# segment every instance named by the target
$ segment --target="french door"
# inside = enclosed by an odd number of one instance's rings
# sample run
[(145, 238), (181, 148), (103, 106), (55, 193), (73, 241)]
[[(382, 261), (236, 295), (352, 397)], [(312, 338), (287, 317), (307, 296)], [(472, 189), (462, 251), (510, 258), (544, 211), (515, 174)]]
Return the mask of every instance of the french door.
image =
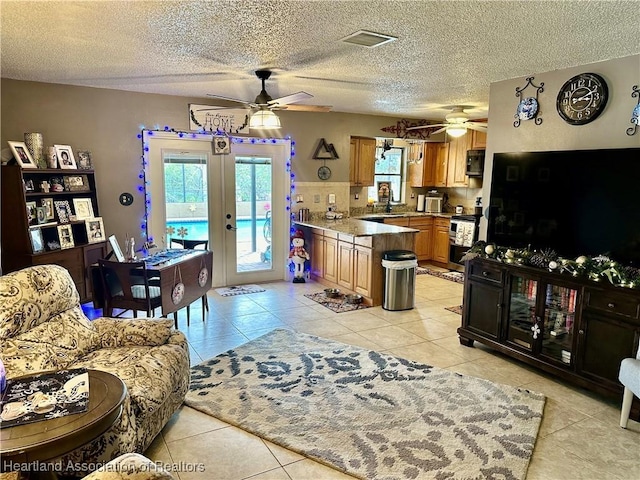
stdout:
[(269, 144), (245, 142), (232, 144), (231, 154), (214, 155), (210, 138), (203, 135), (188, 139), (169, 134), (161, 134), (149, 139), (149, 180), (152, 204), (149, 228), (156, 244), (163, 248), (175, 248), (177, 244), (171, 244), (171, 239), (207, 240), (209, 249), (213, 251), (213, 285), (217, 287), (275, 280), (287, 278), (286, 264), (289, 247), (289, 216), (286, 208), (290, 182), (286, 167), (289, 149), (288, 142)]

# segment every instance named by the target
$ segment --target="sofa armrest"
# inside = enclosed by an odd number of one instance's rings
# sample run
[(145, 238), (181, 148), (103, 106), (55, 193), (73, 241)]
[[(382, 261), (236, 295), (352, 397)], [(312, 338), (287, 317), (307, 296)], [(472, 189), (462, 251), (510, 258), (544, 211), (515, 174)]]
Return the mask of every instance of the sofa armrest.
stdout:
[(176, 480), (173, 476), (159, 465), (153, 462), (141, 454), (133, 453), (128, 453), (120, 456), (102, 466), (102, 467), (84, 478), (83, 480), (120, 480), (124, 479), (131, 480)]
[(95, 349), (100, 348), (108, 348), (134, 346), (160, 346), (166, 344), (169, 339), (176, 331), (173, 327), (174, 321), (165, 318), (157, 319), (119, 319), (103, 317), (92, 321), (97, 331)]

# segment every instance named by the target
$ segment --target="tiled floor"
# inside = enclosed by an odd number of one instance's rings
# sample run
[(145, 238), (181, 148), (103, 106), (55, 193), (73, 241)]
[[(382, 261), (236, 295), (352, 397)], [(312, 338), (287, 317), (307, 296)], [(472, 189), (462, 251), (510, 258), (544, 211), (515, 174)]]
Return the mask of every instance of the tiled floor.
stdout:
[[(186, 326), (186, 319), (180, 318), (180, 326), (191, 344), (191, 363), (196, 364), (278, 327), (287, 328), (393, 354), (446, 369), (540, 392), (548, 396), (543, 421), (527, 476), (528, 480), (611, 479), (640, 479), (640, 424), (632, 421), (628, 430), (619, 428), (619, 403), (603, 399), (592, 393), (572, 387), (477, 344), (475, 348), (460, 346), (456, 333), (462, 317), (443, 309), (461, 303), (463, 285), (429, 275), (418, 275), (416, 290), (416, 308), (410, 311), (390, 312), (378, 307), (338, 314), (306, 298), (302, 294), (320, 292), (324, 287), (316, 283), (297, 284), (282, 282), (264, 284), (265, 292), (231, 297), (221, 297), (212, 290), (209, 294), (210, 311), (206, 323), (200, 322), (199, 301), (194, 304), (190, 328)], [(179, 480), (206, 479), (310, 480), (352, 478), (245, 432), (184, 405), (174, 416), (145, 454), (153, 460), (176, 465)], [(205, 472), (188, 471), (196, 463), (204, 464)]]

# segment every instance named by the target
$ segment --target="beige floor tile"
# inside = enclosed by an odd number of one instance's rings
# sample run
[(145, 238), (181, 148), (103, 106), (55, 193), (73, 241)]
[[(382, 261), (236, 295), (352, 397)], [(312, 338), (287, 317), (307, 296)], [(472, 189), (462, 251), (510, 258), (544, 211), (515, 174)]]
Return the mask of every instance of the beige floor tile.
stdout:
[(285, 465), (305, 459), (306, 457), (268, 441), (263, 439), (263, 441), (281, 465)]
[(523, 384), (523, 387), (543, 394), (563, 404), (571, 405), (571, 408), (587, 415), (595, 415), (601, 412), (607, 408), (607, 404), (603, 400), (603, 398), (589, 391), (568, 385), (560, 384), (561, 380), (540, 376), (540, 378), (530, 383)]
[(463, 363), (465, 360), (443, 348), (430, 342), (422, 342), (424, 343), (398, 347), (386, 350), (387, 352), (399, 357), (431, 365), (440, 368), (446, 368)]
[[(302, 321), (328, 318), (334, 313), (322, 306), (323, 310), (316, 310), (310, 307), (312, 306), (304, 306), (302, 307), (286, 308), (272, 311), (273, 315), (274, 315), (284, 322), (290, 325)], [(315, 301), (313, 305), (318, 305)]]
[(335, 317), (335, 321), (355, 332), (388, 326), (391, 324), (381, 317), (372, 314), (365, 311), (346, 312)]
[(348, 334), (344, 334), (327, 337), (333, 340), (350, 345), (352, 345), (369, 350), (373, 350), (378, 351), (383, 350), (381, 346), (365, 338), (357, 333), (350, 333)]
[(179, 472), (181, 480), (238, 480), (275, 469), (281, 466), (261, 439), (232, 426), (200, 434), (166, 443), (172, 458), (189, 465), (201, 465), (204, 471), (192, 472)]
[(280, 467), (275, 469), (271, 470), (255, 475), (246, 478), (246, 480), (291, 480), (291, 477), (287, 473), (283, 467)]
[(331, 468), (308, 459), (305, 459), (285, 466), (283, 467), (292, 480), (346, 480), (356, 478)]
[(359, 332), (358, 333), (369, 340), (379, 345), (384, 349), (389, 349), (417, 344), (424, 342), (424, 339), (397, 326), (387, 326)]
[(421, 337), (426, 340), (435, 340), (451, 336), (455, 331), (451, 326), (441, 323), (434, 319), (423, 319), (421, 320), (398, 324), (399, 327)]
[(156, 437), (152, 443), (147, 449), (144, 453), (145, 456), (155, 462), (161, 462), (167, 464), (173, 463), (173, 460), (171, 456), (163, 436), (160, 432)]
[(183, 439), (206, 432), (228, 427), (229, 425), (209, 415), (187, 406), (183, 404), (180, 409), (173, 415), (162, 431), (162, 436), (165, 442), (171, 442)]
[(559, 402), (551, 398), (547, 398), (544, 411), (542, 422), (539, 433), (540, 437), (545, 437), (570, 425), (588, 418), (586, 415), (573, 409), (568, 405)]
[(332, 336), (352, 333), (351, 330), (332, 319), (322, 319), (302, 321), (289, 325), (289, 327), (299, 332), (305, 333), (318, 336)]
[(453, 329), (453, 335), (433, 340), (433, 343), (442, 347), (448, 349), (457, 355), (467, 360), (477, 360), (495, 355), (495, 351), (484, 345), (477, 342), (475, 342), (473, 347), (468, 347), (460, 343), (459, 336), (455, 333), (455, 329)]

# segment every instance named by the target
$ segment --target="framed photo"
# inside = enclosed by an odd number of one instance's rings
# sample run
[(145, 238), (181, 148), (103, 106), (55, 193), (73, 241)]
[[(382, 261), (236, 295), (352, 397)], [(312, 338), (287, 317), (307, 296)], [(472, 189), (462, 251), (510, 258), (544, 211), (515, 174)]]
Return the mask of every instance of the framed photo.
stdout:
[(120, 247), (119, 243), (116, 238), (115, 235), (111, 235), (108, 239), (112, 249), (113, 253), (118, 261), (120, 262), (124, 262), (125, 258), (123, 253)]
[(82, 220), (94, 217), (94, 213), (91, 198), (73, 198), (74, 209), (77, 220)]
[(28, 201), (30, 202), (26, 202), (26, 210), (28, 222), (30, 225), (35, 223), (37, 218), (37, 205), (35, 201)]
[(46, 215), (46, 211), (45, 207), (39, 206), (40, 207), (36, 207), (36, 219), (38, 224), (42, 224), (46, 223), (47, 220)]
[(86, 219), (85, 224), (88, 241), (90, 243), (94, 243), (99, 242), (107, 240), (106, 239), (104, 231), (104, 227), (102, 217), (94, 217), (96, 218)]
[(78, 168), (81, 169), (86, 169), (90, 170), (93, 169), (91, 154), (91, 152), (86, 150), (80, 150), (76, 153), (78, 153)]
[(19, 165), (23, 168), (38, 168), (24, 142), (12, 141), (8, 141), (10, 148), (15, 159)]
[(32, 252), (35, 253), (44, 252), (44, 243), (41, 228), (34, 228), (30, 230), (30, 235), (32, 248)]
[(213, 136), (213, 154), (230, 154), (230, 142), (228, 137), (224, 136)]
[(59, 219), (60, 223), (67, 223), (70, 221), (71, 211), (70, 205), (68, 200), (64, 200), (60, 201), (54, 201), (55, 209)]
[(71, 147), (67, 145), (54, 145), (59, 164), (61, 169), (77, 169), (76, 163)]
[(45, 208), (46, 214), (46, 219), (49, 220), (53, 220), (55, 217), (53, 198), (42, 198), (41, 201), (41, 206)]
[(60, 243), (61, 249), (73, 248), (75, 245), (71, 225), (60, 225), (57, 227)]
[(25, 191), (30, 192), (36, 191), (35, 190), (33, 180), (29, 179), (30, 180), (25, 181), (24, 185), (25, 189)]
[(86, 175), (76, 175), (72, 176), (66, 176), (63, 178), (64, 188), (67, 191), (89, 191), (90, 187), (89, 188), (88, 180)]

